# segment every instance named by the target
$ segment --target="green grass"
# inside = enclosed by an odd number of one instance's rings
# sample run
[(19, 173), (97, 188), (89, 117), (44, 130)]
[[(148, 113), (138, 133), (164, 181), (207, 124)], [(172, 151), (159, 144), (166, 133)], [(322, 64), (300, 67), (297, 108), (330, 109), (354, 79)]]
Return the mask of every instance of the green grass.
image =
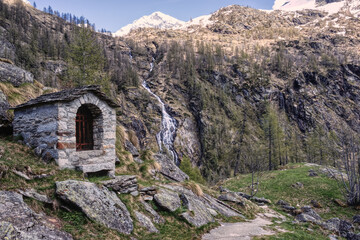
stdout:
[[(138, 239), (199, 239), (204, 233), (218, 225), (217, 223), (212, 223), (200, 228), (196, 228), (187, 223), (180, 215), (185, 209), (181, 209), (174, 213), (170, 213), (156, 209), (166, 220), (165, 224), (156, 225), (160, 232), (159, 234), (150, 234), (143, 228), (138, 225), (134, 214), (134, 210), (140, 210), (144, 213), (146, 213), (138, 201), (138, 197), (133, 197), (128, 194), (120, 194), (119, 197), (127, 207), (134, 221), (134, 228), (133, 235), (127, 236), (107, 228), (89, 219), (79, 209), (73, 209), (69, 212), (62, 208), (52, 206), (48, 204), (44, 204), (32, 199), (24, 198), (25, 202), (36, 212), (43, 212), (49, 217), (56, 220), (58, 226), (64, 231), (68, 232), (76, 239), (110, 239), (130, 239), (130, 236), (134, 236)], [(94, 175), (86, 179), (81, 172), (70, 170), (60, 170), (55, 163), (46, 164), (33, 153), (33, 150), (21, 144), (17, 143), (17, 139), (0, 137), (0, 164), (1, 169), (7, 169), (5, 176), (0, 179), (0, 190), (16, 191), (18, 189), (27, 189), (32, 188), (55, 199), (55, 182), (71, 179), (83, 181), (85, 180), (99, 184), (101, 181), (109, 179), (108, 177)], [(11, 170), (17, 170), (25, 172), (30, 166), (32, 174), (51, 174), (52, 176), (42, 179), (32, 180), (28, 181), (14, 174)], [(139, 178), (139, 184), (143, 186), (149, 186), (161, 183), (169, 183), (169, 181), (165, 180), (159, 182), (154, 180), (145, 174), (134, 169), (133, 171), (146, 178)], [(146, 160), (143, 165), (152, 163)], [(153, 208), (157, 208), (155, 204)]]
[[(312, 168), (301, 165), (292, 165), (286, 170), (263, 173), (260, 185), (260, 191), (257, 196), (268, 198), (274, 203), (281, 199), (285, 200), (294, 206), (310, 205), (311, 200), (318, 200), (324, 207), (316, 210), (325, 220), (334, 217), (349, 219), (356, 214), (355, 209), (338, 207), (332, 200), (336, 198), (343, 199), (336, 181), (325, 176), (308, 177), (308, 170)], [(70, 179), (85, 180), (82, 173), (70, 170), (60, 170), (55, 163), (46, 164), (33, 154), (33, 150), (9, 138), (0, 138), (0, 147), (2, 154), (0, 158), (0, 166), (8, 169), (4, 177), (0, 179), (0, 190), (11, 190), (32, 188), (55, 199), (55, 182)], [(132, 212), (139, 210), (146, 214), (138, 198), (122, 193), (119, 197), (129, 209), (133, 219), (135, 228), (132, 236), (140, 240), (144, 239), (200, 239), (202, 235), (218, 225), (218, 223), (211, 223), (200, 228), (193, 227), (180, 216), (184, 209), (180, 209), (174, 213), (163, 211), (153, 204), (153, 208), (167, 221), (163, 224), (155, 225), (161, 233), (157, 234), (150, 234), (138, 224)], [(74, 209), (70, 212), (60, 208), (54, 208), (48, 205), (40, 203), (34, 200), (25, 198), (26, 203), (37, 212), (43, 212), (50, 217), (57, 220), (61, 229), (73, 235), (74, 239), (129, 239), (130, 237), (118, 233), (88, 219), (81, 211)], [(326, 239), (327, 233), (318, 227), (310, 224), (292, 224), (293, 218), (289, 218), (279, 226), (289, 232), (279, 233), (275, 236), (262, 237), (258, 239)], [(234, 191), (248, 192), (251, 179), (251, 175), (242, 175), (224, 182), (224, 186)], [(146, 174), (146, 169), (141, 170), (141, 163), (136, 171), (139, 176), (138, 183), (142, 186), (149, 186), (169, 182), (165, 180), (156, 181)], [(30, 166), (32, 174), (51, 174), (52, 176), (47, 178), (27, 181), (11, 172), (14, 169), (25, 172)], [(92, 176), (86, 180), (97, 183), (109, 178), (101, 176)], [(254, 208), (240, 209), (248, 217), (258, 211)], [(236, 222), (243, 221), (238, 218), (222, 218), (217, 221)], [(290, 186), (296, 182), (301, 182), (305, 185), (303, 189), (296, 189)], [(204, 192), (216, 193), (202, 185)], [(276, 211), (283, 212), (277, 205), (271, 205)], [(279, 224), (275, 223), (270, 228), (278, 229)], [(143, 165), (152, 163), (147, 161)], [(309, 228), (315, 230), (310, 232)]]
[[(311, 205), (311, 200), (315, 200), (321, 203), (322, 207), (315, 210), (325, 220), (335, 217), (342, 219), (352, 220), (352, 217), (358, 212), (352, 207), (341, 207), (334, 203), (333, 199), (341, 199), (345, 201), (337, 181), (322, 174), (316, 177), (309, 177), (307, 172), (311, 169), (317, 170), (317, 167), (309, 167), (301, 164), (289, 165), (287, 169), (263, 173), (260, 180), (259, 191), (256, 197), (264, 197), (271, 200), (273, 204), (271, 208), (281, 213), (285, 213), (280, 208), (274, 204), (281, 199), (291, 204), (291, 205), (299, 208), (305, 205)], [(293, 224), (294, 217), (289, 217), (288, 220), (279, 225), (284, 229), (288, 231), (287, 233), (280, 233), (274, 236), (259, 238), (257, 239), (327, 239), (327, 232), (317, 226), (309, 224)], [(242, 175), (235, 178), (227, 180), (223, 185), (233, 191), (250, 192), (251, 175)], [(297, 182), (303, 183), (304, 188), (297, 189), (291, 186)], [(274, 224), (276, 229), (279, 224)], [(315, 230), (310, 232), (308, 228)]]

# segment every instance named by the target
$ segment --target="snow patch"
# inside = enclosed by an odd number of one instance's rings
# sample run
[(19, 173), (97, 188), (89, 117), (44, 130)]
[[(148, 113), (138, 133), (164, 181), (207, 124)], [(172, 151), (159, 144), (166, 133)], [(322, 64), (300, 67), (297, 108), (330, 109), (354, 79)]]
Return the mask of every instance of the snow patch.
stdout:
[[(275, 0), (273, 7), (274, 10), (295, 11), (301, 10), (308, 9), (318, 10), (327, 12), (330, 14), (336, 13), (340, 11), (345, 5), (345, 3), (349, 0), (345, 0), (338, 2), (329, 3), (322, 6), (318, 6), (316, 3), (316, 0)], [(358, 2), (360, 1), (358, 0), (354, 0)]]
[(212, 15), (203, 15), (205, 16), (201, 16), (193, 19), (185, 23), (181, 28), (185, 28), (195, 25), (199, 25), (203, 27), (207, 27), (206, 26), (211, 24), (214, 22), (210, 20), (210, 19)]
[(126, 35), (132, 31), (133, 30), (141, 28), (150, 28), (165, 29), (169, 29), (182, 27), (185, 23), (185, 22), (160, 12), (155, 12), (148, 16), (144, 16), (137, 20), (136, 20), (131, 24), (129, 24), (117, 31), (114, 35), (117, 36), (122, 36)]

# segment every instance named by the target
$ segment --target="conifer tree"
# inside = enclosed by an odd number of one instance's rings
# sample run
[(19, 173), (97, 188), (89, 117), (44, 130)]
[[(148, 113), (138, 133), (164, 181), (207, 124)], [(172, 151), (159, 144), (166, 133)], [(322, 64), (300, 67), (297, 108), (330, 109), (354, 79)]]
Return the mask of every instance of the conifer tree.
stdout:
[(105, 62), (105, 58), (102, 50), (100, 46), (97, 42), (93, 32), (89, 29), (83, 26), (75, 31), (75, 35), (73, 40), (68, 49), (68, 60), (67, 58), (68, 65), (67, 84), (69, 87), (93, 84), (101, 85), (104, 91), (109, 91), (109, 87), (110, 83), (108, 75), (104, 71)]

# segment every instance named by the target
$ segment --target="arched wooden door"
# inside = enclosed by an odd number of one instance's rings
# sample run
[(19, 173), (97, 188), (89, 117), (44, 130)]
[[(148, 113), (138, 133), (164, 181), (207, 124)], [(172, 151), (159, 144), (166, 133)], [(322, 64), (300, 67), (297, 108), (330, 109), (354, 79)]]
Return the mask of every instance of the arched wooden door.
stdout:
[(93, 150), (94, 146), (93, 133), (93, 118), (90, 110), (85, 106), (82, 106), (78, 109), (76, 117), (76, 150), (78, 151), (89, 150)]

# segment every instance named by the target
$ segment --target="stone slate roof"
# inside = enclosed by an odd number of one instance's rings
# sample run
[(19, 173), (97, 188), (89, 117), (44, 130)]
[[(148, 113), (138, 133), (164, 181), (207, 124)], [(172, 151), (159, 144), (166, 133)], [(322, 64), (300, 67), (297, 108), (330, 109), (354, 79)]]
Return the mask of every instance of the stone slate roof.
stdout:
[(85, 94), (90, 93), (94, 94), (96, 96), (100, 99), (105, 102), (111, 107), (115, 108), (119, 107), (119, 105), (109, 98), (103, 93), (100, 90), (100, 86), (96, 85), (87, 85), (89, 86), (77, 87), (79, 88), (68, 89), (61, 91), (53, 93), (47, 94), (42, 95), (25, 103), (19, 105), (13, 108), (11, 108), (15, 110), (18, 109), (31, 107), (37, 105), (45, 104), (53, 102), (69, 102), (74, 100), (80, 97)]

